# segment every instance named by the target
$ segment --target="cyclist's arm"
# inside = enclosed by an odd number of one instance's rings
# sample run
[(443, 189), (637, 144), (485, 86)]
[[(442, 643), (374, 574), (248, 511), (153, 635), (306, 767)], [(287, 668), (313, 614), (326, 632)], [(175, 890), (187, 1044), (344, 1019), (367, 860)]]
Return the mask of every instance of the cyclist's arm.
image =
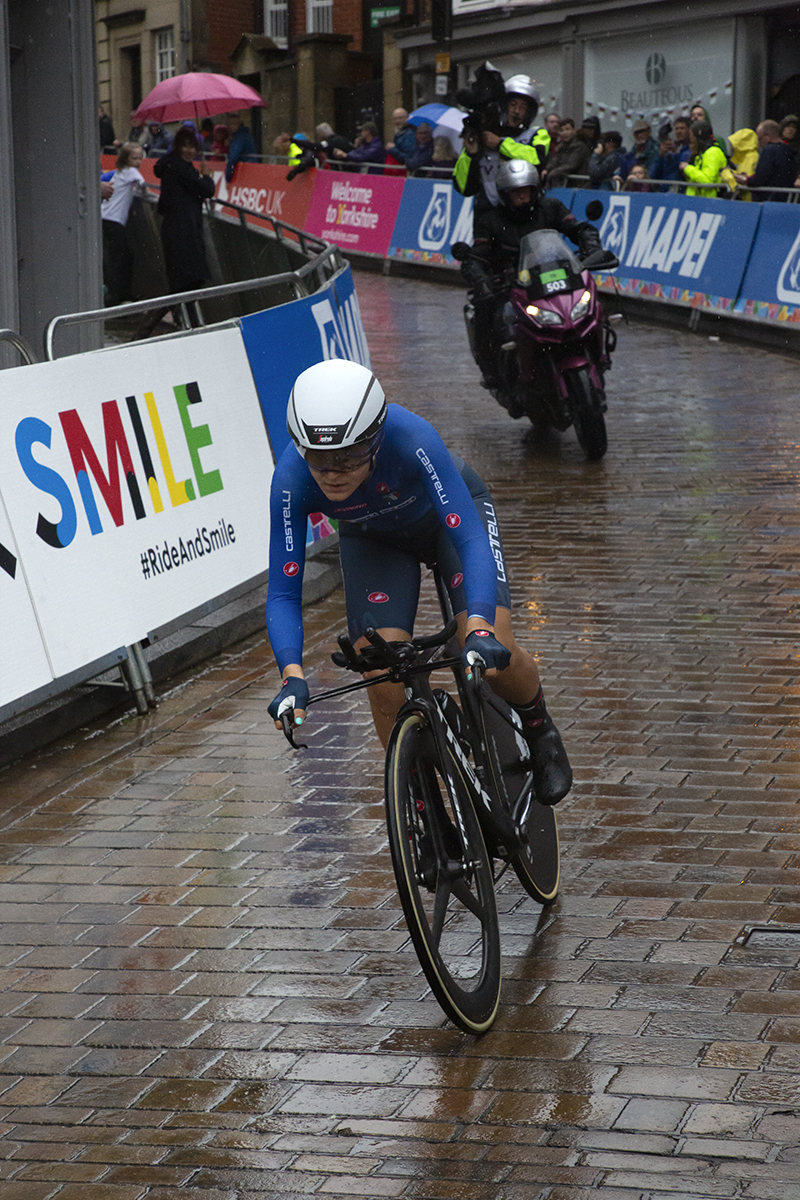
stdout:
[(302, 675), (303, 632), (302, 609), (302, 589), (305, 559), (305, 540), (308, 511), (307, 489), (303, 475), (308, 476), (307, 468), (291, 445), (279, 461), (273, 477), (270, 504), (270, 554), (268, 594), (266, 608), (267, 627), (271, 645), (282, 675)]

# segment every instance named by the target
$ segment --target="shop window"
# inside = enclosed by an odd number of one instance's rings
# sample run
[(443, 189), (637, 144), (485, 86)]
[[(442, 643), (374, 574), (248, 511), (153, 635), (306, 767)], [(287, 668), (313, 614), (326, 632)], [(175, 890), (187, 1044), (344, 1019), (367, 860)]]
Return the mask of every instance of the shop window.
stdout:
[(288, 0), (265, 0), (264, 12), (265, 28), (265, 35), (271, 38), (278, 48), (286, 49), (288, 42)]
[(176, 72), (174, 30), (172, 26), (155, 32), (155, 71), (157, 83), (174, 76)]
[(333, 33), (333, 0), (306, 0), (306, 33)]

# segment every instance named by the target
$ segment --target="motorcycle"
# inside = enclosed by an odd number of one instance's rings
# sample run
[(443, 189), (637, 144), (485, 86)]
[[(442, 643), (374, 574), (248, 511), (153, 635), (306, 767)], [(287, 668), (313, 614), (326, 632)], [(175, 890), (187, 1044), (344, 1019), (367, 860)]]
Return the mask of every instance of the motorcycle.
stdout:
[[(588, 460), (600, 460), (607, 450), (604, 374), (610, 368), (617, 337), (604, 315), (591, 272), (595, 270), (612, 270), (620, 264), (611, 252), (596, 250), (581, 262), (554, 229), (529, 232), (521, 241), (517, 271), (496, 280), (498, 323), (502, 312), (502, 326), (495, 331), (500, 342), (496, 373), (501, 385), (489, 391), (516, 418), (527, 415), (535, 427), (553, 427), (561, 432), (573, 424), (580, 445)], [(471, 351), (475, 356), (475, 310), (473, 294), (469, 294), (464, 312)], [(468, 248), (462, 243), (452, 249), (455, 257), (465, 257)]]

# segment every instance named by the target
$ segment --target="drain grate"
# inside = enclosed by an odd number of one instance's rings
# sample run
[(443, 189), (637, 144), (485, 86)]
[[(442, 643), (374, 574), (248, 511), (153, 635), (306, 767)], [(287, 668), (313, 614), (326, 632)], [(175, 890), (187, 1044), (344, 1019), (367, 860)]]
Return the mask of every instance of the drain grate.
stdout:
[(774, 924), (770, 925), (746, 926), (743, 931), (736, 939), (736, 944), (740, 946), (754, 947), (766, 947), (796, 949), (800, 952), (800, 926)]

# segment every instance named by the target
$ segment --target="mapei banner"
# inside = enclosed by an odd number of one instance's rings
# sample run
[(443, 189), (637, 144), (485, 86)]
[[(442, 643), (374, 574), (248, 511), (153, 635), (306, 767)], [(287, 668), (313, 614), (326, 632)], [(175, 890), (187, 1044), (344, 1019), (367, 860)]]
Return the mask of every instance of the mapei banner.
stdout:
[(450, 249), (455, 242), (472, 243), (473, 197), (464, 197), (456, 191), (450, 179), (435, 180), (411, 178), (406, 181), (388, 253), (389, 257), (435, 265), (455, 265)]
[[(0, 423), (0, 586), (4, 613), (0, 643), (3, 665), (0, 703), (43, 684), (37, 636), (42, 643), (50, 678), (65, 675), (117, 648), (145, 638), (151, 631), (262, 572), (267, 567), (268, 499), (273, 459), (239, 328), (227, 327), (163, 342), (142, 343), (4, 371)], [(32, 663), (26, 676), (17, 651), (24, 642)]]
[[(575, 190), (571, 210), (579, 220), (588, 219), (598, 227), (602, 244), (620, 259), (615, 285), (620, 292), (660, 301), (731, 312), (742, 283), (748, 252), (759, 220), (759, 204), (737, 203), (728, 200), (657, 193), (617, 193)], [(602, 283), (613, 277), (602, 276)]]
[(760, 204), (761, 217), (754, 243), (749, 258), (740, 296), (735, 306), (736, 316), (796, 325), (800, 322), (800, 205), (766, 202)]

